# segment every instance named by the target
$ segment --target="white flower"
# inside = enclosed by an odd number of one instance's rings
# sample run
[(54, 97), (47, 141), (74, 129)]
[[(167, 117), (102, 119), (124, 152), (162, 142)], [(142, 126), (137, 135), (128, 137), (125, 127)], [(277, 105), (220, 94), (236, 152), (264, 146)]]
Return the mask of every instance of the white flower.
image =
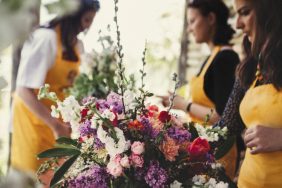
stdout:
[(97, 136), (101, 141), (101, 142), (105, 144), (105, 148), (110, 156), (113, 157), (124, 152), (124, 151), (128, 150), (128, 142), (126, 141), (124, 136), (122, 130), (118, 129), (120, 128), (115, 127), (114, 130), (116, 133), (116, 137), (117, 135), (118, 140), (116, 143), (113, 138), (109, 136), (107, 132), (104, 130), (103, 130), (102, 126), (99, 126), (97, 132)]
[(175, 180), (170, 186), (170, 188), (181, 188), (182, 186), (183, 185), (179, 182)]
[(204, 185), (206, 182), (206, 176), (202, 175), (196, 175), (192, 178), (192, 182), (196, 185)]
[(109, 121), (113, 121), (115, 118), (115, 114), (108, 109), (106, 109), (106, 111), (105, 109), (101, 115), (102, 117), (111, 120)]
[(51, 110), (51, 116), (55, 118), (59, 118), (60, 116), (59, 110), (57, 110), (57, 109), (53, 104), (51, 107), (52, 112)]
[(60, 112), (64, 122), (68, 122), (70, 123), (72, 127), (77, 126), (79, 126), (79, 122), (81, 118), (80, 112), (81, 108), (79, 104), (75, 99), (73, 96), (69, 96), (62, 102), (58, 102), (58, 108), (57, 108)]
[(96, 127), (102, 126), (103, 122), (99, 117), (94, 115), (91, 119), (91, 128), (96, 129), (98, 128)]

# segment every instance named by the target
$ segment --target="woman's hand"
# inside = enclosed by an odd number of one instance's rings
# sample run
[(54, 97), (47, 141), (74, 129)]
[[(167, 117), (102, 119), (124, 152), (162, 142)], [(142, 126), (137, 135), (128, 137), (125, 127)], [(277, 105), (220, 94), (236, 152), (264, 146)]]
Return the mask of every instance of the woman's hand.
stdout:
[(250, 152), (252, 154), (265, 153), (270, 152), (281, 151), (282, 149), (282, 128), (272, 128), (260, 126), (256, 126), (254, 127), (248, 128), (245, 133), (244, 140), (247, 147), (251, 149)]
[[(187, 102), (183, 97), (176, 95), (173, 101), (173, 105), (172, 108), (175, 109), (186, 111), (186, 110), (188, 104), (188, 100)], [(170, 98), (172, 94), (173, 93), (168, 93), (171, 95), (167, 96), (157, 96), (160, 97), (162, 100), (162, 104), (166, 107), (168, 107), (170, 104)]]

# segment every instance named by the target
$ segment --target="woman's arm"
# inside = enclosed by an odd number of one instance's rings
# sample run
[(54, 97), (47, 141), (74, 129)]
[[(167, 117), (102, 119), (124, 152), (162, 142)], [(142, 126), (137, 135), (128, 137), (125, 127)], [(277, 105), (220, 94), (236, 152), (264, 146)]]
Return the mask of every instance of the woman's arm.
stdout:
[(50, 114), (50, 109), (47, 108), (43, 103), (38, 100), (36, 95), (32, 89), (24, 87), (18, 87), (16, 91), (17, 95), (21, 98), (29, 110), (33, 113), (38, 117), (51, 128), (56, 138), (61, 136), (65, 136), (69, 137), (70, 135), (70, 126), (62, 122), (57, 119), (52, 117)]
[[(209, 115), (209, 121), (212, 125), (213, 124), (218, 121), (220, 117), (218, 113), (214, 110), (216, 109), (209, 108), (205, 106), (195, 103), (191, 103), (189, 108), (189, 112), (186, 110), (188, 110), (187, 108), (189, 104), (189, 102), (182, 97), (180, 96), (176, 96), (174, 99), (173, 105), (172, 108), (175, 109), (181, 110), (185, 112), (187, 112), (192, 116), (198, 119), (200, 119), (204, 121), (207, 115)], [(169, 96), (160, 96), (158, 97), (162, 98), (162, 102), (164, 106), (169, 106)]]
[(240, 135), (245, 126), (241, 118), (239, 111), (240, 104), (245, 94), (245, 90), (241, 87), (239, 80), (236, 80), (234, 84), (233, 88), (227, 103), (221, 118), (214, 126), (225, 127), (227, 127), (230, 135)]

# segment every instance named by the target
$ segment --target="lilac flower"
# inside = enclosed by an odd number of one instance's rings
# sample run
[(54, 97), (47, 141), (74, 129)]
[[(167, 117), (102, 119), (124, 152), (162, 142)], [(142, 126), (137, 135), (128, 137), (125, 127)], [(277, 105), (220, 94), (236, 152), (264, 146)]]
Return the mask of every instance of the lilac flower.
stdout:
[(160, 131), (155, 130), (152, 126), (148, 118), (144, 117), (140, 117), (142, 118), (139, 118), (139, 120), (142, 124), (144, 127), (143, 132), (144, 130), (145, 135), (148, 135), (152, 138), (156, 138), (159, 132)]
[(96, 135), (97, 132), (96, 129), (91, 128), (91, 121), (89, 120), (87, 120), (81, 124), (79, 128), (80, 135), (81, 137), (91, 135)]
[(176, 127), (172, 127), (170, 128), (169, 128), (167, 132), (169, 137), (173, 138), (175, 140), (179, 143), (181, 143), (185, 141), (189, 141), (191, 137), (191, 135), (187, 130), (180, 128)]
[(109, 175), (106, 171), (105, 169), (95, 165), (96, 166), (93, 166), (88, 170), (80, 174), (74, 179), (72, 179), (67, 182), (68, 186), (66, 187), (75, 188), (94, 188), (92, 187), (99, 188), (107, 188), (107, 180), (110, 176)]
[(105, 144), (101, 142), (101, 140), (99, 138), (95, 137), (94, 144), (95, 149), (100, 149), (105, 148)]
[(103, 111), (110, 108), (109, 103), (108, 105), (107, 101), (102, 99), (103, 100), (97, 100), (97, 103), (96, 103), (100, 112), (104, 112)]
[(158, 161), (151, 161), (147, 172), (145, 176), (145, 180), (147, 184), (151, 187), (156, 188), (161, 188), (165, 187), (166, 183), (168, 179), (168, 176), (166, 171), (162, 168), (160, 166)]
[(113, 92), (111, 92), (107, 97), (107, 102), (111, 107), (113, 112), (115, 112), (119, 114), (121, 114), (123, 111), (122, 97), (119, 95)]

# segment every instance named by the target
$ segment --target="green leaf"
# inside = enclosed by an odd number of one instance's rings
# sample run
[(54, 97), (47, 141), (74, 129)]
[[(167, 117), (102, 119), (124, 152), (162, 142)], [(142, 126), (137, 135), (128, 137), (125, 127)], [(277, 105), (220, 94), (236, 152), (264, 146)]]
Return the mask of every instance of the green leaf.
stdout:
[(60, 137), (55, 141), (59, 144), (67, 144), (75, 146), (77, 146), (78, 142), (77, 144), (77, 141), (70, 138), (64, 137)]
[(80, 151), (76, 149), (64, 148), (52, 148), (54, 149), (50, 149), (43, 152), (37, 155), (38, 158), (43, 158), (60, 157), (68, 156), (79, 155), (81, 152)]
[(189, 123), (189, 132), (190, 132), (192, 136), (192, 140), (193, 140), (198, 137), (199, 137), (199, 135), (197, 129), (195, 127), (193, 122), (191, 123)]
[(218, 147), (218, 149), (215, 154), (215, 159), (217, 160), (221, 158), (226, 154), (227, 154), (234, 144), (236, 139), (235, 140), (235, 136), (231, 136), (226, 139), (228, 140), (225, 140), (223, 144)]
[(61, 180), (64, 175), (75, 161), (78, 157), (80, 155), (76, 155), (72, 157), (67, 160), (55, 173), (50, 183), (50, 187), (53, 188), (55, 187), (56, 183), (57, 183)]

